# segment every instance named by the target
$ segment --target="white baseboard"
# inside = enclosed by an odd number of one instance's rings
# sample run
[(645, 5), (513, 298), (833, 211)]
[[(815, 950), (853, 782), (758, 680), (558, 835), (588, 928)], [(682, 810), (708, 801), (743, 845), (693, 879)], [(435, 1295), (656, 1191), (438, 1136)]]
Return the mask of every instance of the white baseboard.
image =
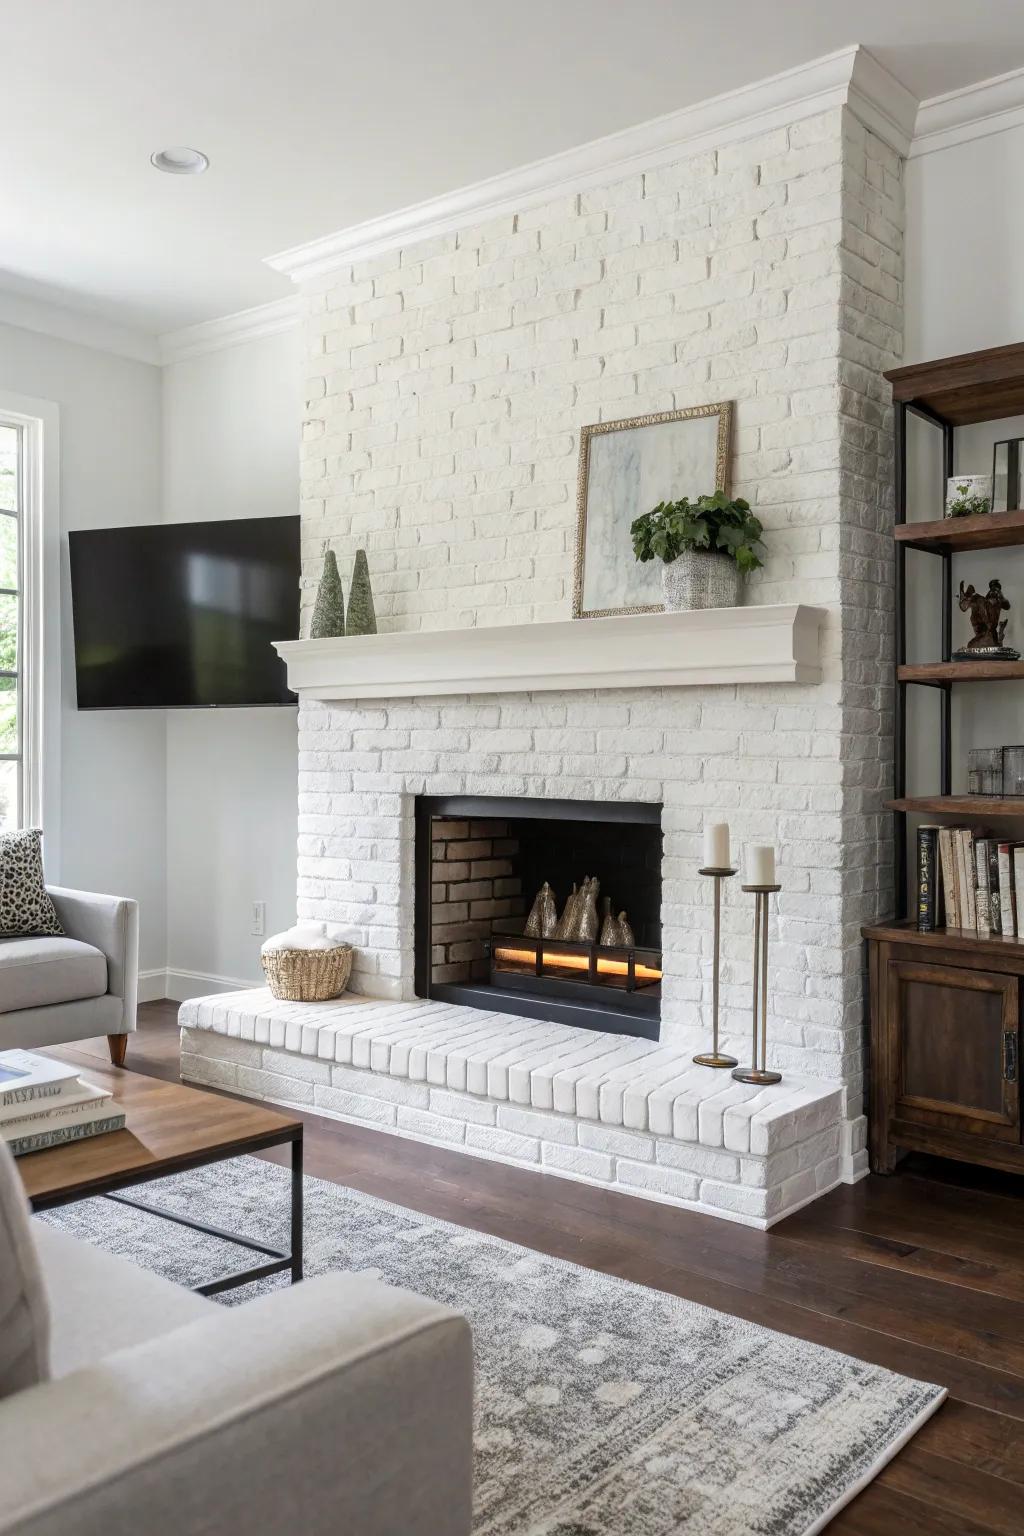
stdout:
[(165, 969), (146, 970), (139, 973), (139, 1002), (146, 1002), (167, 999), (179, 1002), (198, 996), (249, 989), (263, 985), (263, 978), (236, 978), (169, 967)]
[(165, 996), (172, 1000), (181, 1002), (193, 997), (207, 995), (212, 993), (245, 990), (266, 985), (264, 978), (235, 978), (168, 967), (166, 974), (166, 989)]
[(143, 1003), (165, 999), (166, 995), (167, 972), (164, 968), (140, 971), (138, 977), (138, 1002)]

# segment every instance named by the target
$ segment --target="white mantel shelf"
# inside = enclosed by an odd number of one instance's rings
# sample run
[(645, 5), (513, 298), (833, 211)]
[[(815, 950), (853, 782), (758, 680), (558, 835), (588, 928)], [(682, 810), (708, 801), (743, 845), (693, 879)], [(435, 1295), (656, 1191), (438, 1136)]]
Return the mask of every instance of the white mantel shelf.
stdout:
[(275, 647), (288, 666), (288, 686), (301, 697), (326, 701), (427, 696), (749, 683), (820, 682), (819, 631), (827, 611), (815, 607), (788, 604), (608, 617), (586, 620), (280, 642)]

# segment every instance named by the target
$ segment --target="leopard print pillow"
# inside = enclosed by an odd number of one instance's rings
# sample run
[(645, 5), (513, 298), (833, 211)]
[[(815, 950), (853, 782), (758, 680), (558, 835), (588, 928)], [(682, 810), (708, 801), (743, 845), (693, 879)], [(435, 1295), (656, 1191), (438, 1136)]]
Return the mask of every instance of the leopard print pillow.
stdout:
[(0, 834), (0, 938), (22, 936), (57, 936), (64, 932), (53, 903), (45, 888), (41, 852), (41, 830), (26, 829)]

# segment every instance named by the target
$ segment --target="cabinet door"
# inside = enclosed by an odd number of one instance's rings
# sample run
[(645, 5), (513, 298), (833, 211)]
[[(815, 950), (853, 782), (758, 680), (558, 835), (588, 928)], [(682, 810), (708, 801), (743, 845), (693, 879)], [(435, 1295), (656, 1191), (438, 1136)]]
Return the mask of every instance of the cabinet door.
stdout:
[(1018, 1070), (1020, 1020), (1018, 977), (911, 961), (891, 961), (889, 995), (894, 1012), (896, 1116), (903, 1120), (996, 1139), (1019, 1141)]

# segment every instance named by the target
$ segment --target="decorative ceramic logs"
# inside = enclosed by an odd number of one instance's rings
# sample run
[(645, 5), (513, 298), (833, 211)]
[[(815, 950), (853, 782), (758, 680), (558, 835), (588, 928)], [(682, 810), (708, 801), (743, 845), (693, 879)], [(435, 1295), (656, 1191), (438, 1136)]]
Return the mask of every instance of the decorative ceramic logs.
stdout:
[(579, 909), (576, 937), (580, 943), (595, 943), (598, 937), (599, 926), (596, 901), (600, 883), (595, 877), (585, 882)]
[(556, 897), (546, 881), (542, 889), (542, 904), (540, 918), (540, 933), (543, 938), (553, 938), (558, 922), (558, 915)]
[(572, 937), (572, 930), (575, 924), (577, 910), (579, 902), (579, 894), (576, 886), (574, 883), (553, 935), (555, 939), (562, 941), (569, 941)]
[(546, 881), (536, 896), (532, 905), (523, 930), (524, 936), (533, 938), (541, 936), (541, 915), (544, 893), (550, 889)]
[(564, 942), (599, 945), (603, 947), (622, 947), (635, 948), (635, 937), (625, 911), (613, 915), (610, 897), (603, 898), (599, 914), (600, 879), (586, 875), (580, 885), (573, 885), (559, 918), (555, 894), (546, 880), (535, 898), (524, 928), (524, 936), (534, 938), (551, 938)]
[(556, 899), (550, 885), (545, 881), (535, 898), (524, 928), (524, 937), (553, 938), (558, 922)]

